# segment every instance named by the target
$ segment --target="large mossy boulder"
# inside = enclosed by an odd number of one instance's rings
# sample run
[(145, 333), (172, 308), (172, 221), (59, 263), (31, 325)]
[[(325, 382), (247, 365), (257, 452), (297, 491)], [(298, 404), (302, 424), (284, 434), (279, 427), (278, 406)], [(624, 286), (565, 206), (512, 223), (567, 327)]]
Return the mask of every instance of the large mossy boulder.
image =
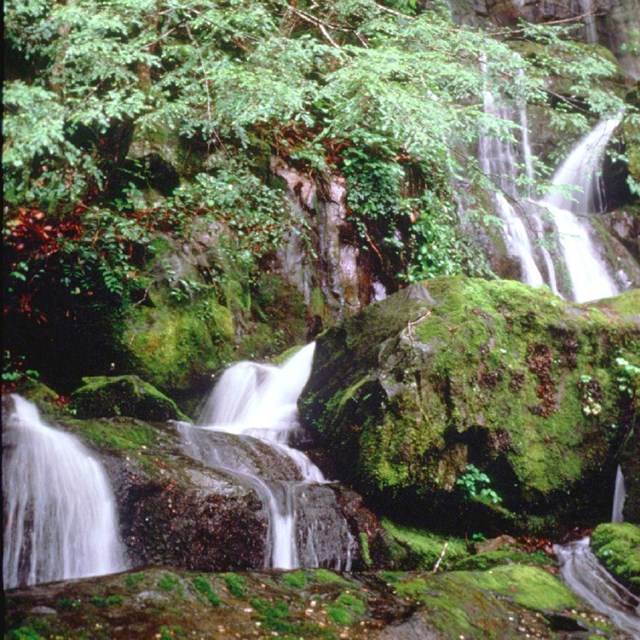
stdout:
[(188, 419), (180, 411), (174, 401), (137, 376), (133, 375), (121, 376), (99, 376), (83, 378), (84, 385), (73, 392), (71, 399), (71, 408), (79, 418), (89, 418), (126, 416), (143, 420), (161, 422), (174, 419)]
[(493, 532), (507, 530), (551, 535), (574, 525), (605, 520), (610, 512), (617, 451), (637, 418), (637, 399), (619, 386), (619, 357), (640, 365), (640, 323), (634, 310), (640, 310), (640, 291), (627, 293), (621, 306), (614, 299), (595, 306), (568, 303), (548, 292), (511, 281), (490, 281), (449, 277), (412, 286), (346, 320), (318, 339), (312, 374), (300, 401), (303, 424), (317, 433), (335, 462), (341, 479), (354, 484), (374, 505), (399, 519), (425, 522), (452, 530)]

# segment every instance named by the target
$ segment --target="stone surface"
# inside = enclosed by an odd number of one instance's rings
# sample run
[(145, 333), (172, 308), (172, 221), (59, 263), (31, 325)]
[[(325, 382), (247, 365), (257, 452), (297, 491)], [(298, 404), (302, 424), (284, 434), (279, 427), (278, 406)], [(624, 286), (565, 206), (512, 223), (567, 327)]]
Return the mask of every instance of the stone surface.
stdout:
[(593, 613), (553, 576), (537, 568), (516, 565), (498, 567), (486, 572), (452, 572), (434, 576), (431, 572), (339, 574), (324, 570), (214, 574), (190, 573), (162, 567), (73, 582), (61, 582), (7, 593), (7, 624), (9, 638), (92, 638), (98, 640), (118, 638), (164, 639), (208, 638), (267, 638), (383, 640), (458, 640), (464, 638), (498, 638), (508, 640), (525, 637), (554, 637), (556, 631), (571, 630), (594, 634), (600, 632), (613, 640), (624, 640), (603, 617)]
[(353, 483), (379, 511), (449, 529), (495, 533), (519, 531), (553, 534), (575, 525), (603, 521), (610, 515), (611, 497), (610, 483), (620, 445), (633, 427), (636, 400), (618, 389), (616, 356), (621, 355), (631, 362), (640, 362), (640, 324), (636, 317), (640, 304), (637, 291), (601, 303), (600, 307), (568, 303), (549, 293), (514, 282), (451, 278), (441, 278), (403, 290), (342, 323), (319, 337), (312, 373), (300, 403), (304, 425), (317, 432), (342, 480)]
[(180, 411), (174, 401), (137, 376), (133, 375), (121, 376), (99, 376), (83, 378), (84, 385), (73, 392), (71, 398), (71, 408), (79, 418), (87, 418), (125, 416), (150, 421), (163, 421), (187, 418)]

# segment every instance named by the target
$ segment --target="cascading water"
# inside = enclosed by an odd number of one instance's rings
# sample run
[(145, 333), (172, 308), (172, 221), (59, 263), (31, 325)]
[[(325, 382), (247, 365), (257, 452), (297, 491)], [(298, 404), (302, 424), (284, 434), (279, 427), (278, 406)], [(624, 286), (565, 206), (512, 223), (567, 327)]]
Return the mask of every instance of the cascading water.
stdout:
[[(589, 215), (604, 211), (604, 205), (600, 177), (605, 148), (620, 120), (616, 118), (604, 120), (579, 142), (553, 176), (553, 191), (537, 202), (521, 196), (516, 187), (521, 166), (526, 173), (529, 193), (534, 182), (533, 164), (531, 158), (526, 109), (521, 105), (519, 112), (521, 138), (519, 150), (515, 148), (514, 141), (485, 132), (480, 136), (479, 155), (481, 168), (498, 189), (493, 195), (497, 212), (504, 221), (504, 233), (509, 253), (520, 261), (523, 281), (534, 286), (547, 285), (555, 294), (559, 293), (554, 260), (545, 245), (545, 229), (540, 212), (545, 212), (556, 232), (563, 262), (570, 281), (570, 298), (580, 302), (617, 295), (619, 290), (593, 239), (594, 232), (588, 221)], [(489, 90), (484, 92), (484, 112), (506, 122), (515, 122), (518, 117), (514, 109), (498, 104)]]
[[(504, 229), (509, 252), (518, 259), (522, 267), (522, 275), (524, 282), (533, 286), (544, 285), (544, 279), (535, 261), (533, 248), (523, 220), (512, 203), (519, 203), (519, 197), (515, 186), (516, 168), (515, 151), (511, 142), (485, 132), (480, 138), (479, 147), (481, 170), (494, 181), (498, 189), (493, 195), (497, 211), (504, 222)], [(493, 95), (488, 90), (484, 92), (484, 112), (507, 121), (511, 119), (507, 110), (496, 105)]]
[[(580, 302), (614, 296), (619, 292), (614, 280), (610, 275), (598, 250), (592, 239), (592, 231), (587, 219), (590, 214), (601, 212), (604, 208), (600, 178), (600, 174), (605, 148), (619, 122), (617, 118), (602, 121), (586, 136), (576, 146), (554, 175), (552, 183), (556, 191), (544, 197), (539, 204), (549, 211), (556, 227), (566, 266), (571, 282), (573, 300)], [(560, 186), (574, 189), (569, 197), (556, 189)]]
[(568, 586), (596, 610), (609, 617), (613, 624), (622, 631), (629, 634), (636, 639), (640, 638), (640, 599), (614, 580), (610, 574), (603, 568), (590, 550), (589, 537), (564, 545), (554, 545), (554, 552), (559, 560), (561, 576)]
[(3, 432), (3, 501), (4, 505), (3, 578), (5, 587), (9, 588), (57, 580), (112, 573), (126, 569), (125, 554), (119, 537), (114, 496), (102, 466), (74, 436), (55, 429), (43, 422), (36, 407), (19, 396), (12, 395), (13, 407), (8, 416)]
[(306, 346), (280, 367), (244, 362), (237, 363), (225, 371), (207, 402), (198, 427), (181, 424), (180, 429), (187, 454), (231, 475), (257, 492), (268, 515), (269, 523), (265, 566), (287, 569), (303, 566), (320, 566), (349, 570), (355, 542), (341, 513), (334, 491), (327, 484), (320, 470), (301, 452), (287, 445), (289, 438), (299, 429), (297, 400), (309, 376), (315, 347), (313, 343)]

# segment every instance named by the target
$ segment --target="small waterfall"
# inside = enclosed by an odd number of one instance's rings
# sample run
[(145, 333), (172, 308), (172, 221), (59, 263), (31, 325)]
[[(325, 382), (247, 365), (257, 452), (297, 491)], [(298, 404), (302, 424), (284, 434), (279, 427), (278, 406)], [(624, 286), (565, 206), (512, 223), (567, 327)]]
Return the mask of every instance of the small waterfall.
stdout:
[(554, 551), (560, 564), (560, 572), (563, 579), (568, 586), (596, 610), (609, 617), (613, 624), (622, 631), (630, 634), (631, 638), (640, 638), (640, 599), (617, 582), (600, 564), (592, 552), (589, 545), (589, 537), (564, 545), (554, 545)]
[(112, 573), (126, 569), (125, 556), (119, 536), (114, 496), (102, 466), (74, 436), (57, 430), (43, 422), (36, 407), (17, 395), (12, 395), (14, 407), (7, 418), (3, 433), (3, 501), (4, 505), (3, 578), (5, 587), (9, 588), (57, 580)]
[(626, 490), (624, 476), (621, 467), (618, 465), (616, 474), (611, 522), (616, 523), (620, 523), (624, 521), (623, 514), (624, 503), (626, 498)]
[[(493, 197), (497, 211), (504, 222), (504, 230), (509, 252), (518, 259), (522, 267), (523, 281), (537, 287), (545, 283), (534, 257), (534, 251), (523, 220), (516, 210), (515, 203), (520, 202), (515, 183), (517, 172), (516, 154), (512, 143), (485, 132), (480, 138), (479, 154), (482, 171), (493, 180), (499, 190), (494, 193)], [(510, 121), (510, 115), (506, 109), (498, 107), (490, 91), (484, 91), (484, 109), (486, 113)]]
[(328, 486), (322, 473), (305, 454), (287, 445), (289, 438), (299, 429), (297, 400), (309, 376), (315, 347), (314, 342), (302, 349), (280, 367), (247, 362), (237, 363), (224, 372), (206, 404), (198, 427), (179, 425), (187, 454), (231, 475), (256, 491), (268, 515), (269, 523), (265, 567), (290, 569), (300, 566), (321, 566), (349, 571), (355, 542), (341, 513), (334, 490)]
[(600, 176), (605, 147), (619, 122), (617, 118), (602, 121), (586, 136), (579, 142), (553, 176), (553, 187), (573, 188), (571, 197), (557, 191), (544, 197), (539, 203), (550, 212), (557, 228), (564, 258), (571, 282), (573, 300), (580, 302), (617, 295), (619, 291), (591, 237), (592, 231), (586, 218), (591, 214), (603, 211), (604, 203)]

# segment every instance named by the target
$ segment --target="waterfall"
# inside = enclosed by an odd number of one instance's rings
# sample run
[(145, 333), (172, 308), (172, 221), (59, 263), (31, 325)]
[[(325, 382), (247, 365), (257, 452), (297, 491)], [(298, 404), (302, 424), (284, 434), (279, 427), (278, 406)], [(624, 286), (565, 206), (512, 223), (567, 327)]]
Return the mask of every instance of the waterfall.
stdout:
[(5, 587), (9, 588), (57, 580), (112, 573), (126, 569), (125, 556), (119, 536), (114, 496), (102, 466), (74, 436), (60, 431), (43, 422), (36, 407), (19, 396), (12, 395), (14, 407), (6, 419), (3, 434), (3, 502), (4, 506), (3, 577)]
[[(571, 282), (573, 300), (580, 302), (615, 296), (619, 291), (591, 237), (592, 231), (586, 218), (591, 214), (602, 212), (604, 204), (600, 175), (605, 148), (619, 122), (619, 118), (603, 120), (578, 143), (553, 176), (552, 183), (556, 190), (543, 198), (539, 204), (548, 210), (557, 229), (565, 263)], [(571, 196), (557, 190), (558, 187), (572, 188)]]
[(180, 431), (188, 454), (232, 476), (255, 491), (264, 506), (269, 522), (265, 567), (289, 569), (299, 566), (322, 566), (337, 569), (350, 570), (355, 541), (341, 512), (334, 492), (316, 465), (303, 453), (288, 445), (289, 440), (299, 429), (297, 400), (309, 376), (315, 347), (312, 342), (279, 367), (249, 362), (239, 362), (226, 370), (213, 390), (202, 413), (199, 428), (180, 424)]
[(623, 511), (626, 494), (626, 490), (624, 476), (620, 465), (618, 465), (616, 473), (611, 521), (614, 523), (620, 523), (624, 521), (623, 515)]
[[(480, 137), (479, 154), (482, 171), (494, 181), (498, 189), (493, 195), (497, 211), (504, 223), (504, 232), (509, 252), (518, 259), (522, 267), (523, 278), (526, 283), (535, 286), (544, 285), (544, 279), (535, 261), (533, 248), (523, 220), (516, 210), (514, 204), (520, 201), (515, 185), (517, 173), (514, 145), (508, 140), (502, 139), (484, 132)], [(506, 109), (498, 107), (492, 94), (487, 89), (484, 93), (484, 109), (486, 113), (505, 120), (511, 120), (510, 115)]]
[(560, 574), (567, 585), (576, 593), (596, 610), (609, 617), (613, 624), (622, 631), (630, 634), (632, 638), (640, 638), (640, 599), (617, 582), (600, 564), (590, 549), (588, 537), (565, 545), (554, 545), (554, 551), (560, 564)]

